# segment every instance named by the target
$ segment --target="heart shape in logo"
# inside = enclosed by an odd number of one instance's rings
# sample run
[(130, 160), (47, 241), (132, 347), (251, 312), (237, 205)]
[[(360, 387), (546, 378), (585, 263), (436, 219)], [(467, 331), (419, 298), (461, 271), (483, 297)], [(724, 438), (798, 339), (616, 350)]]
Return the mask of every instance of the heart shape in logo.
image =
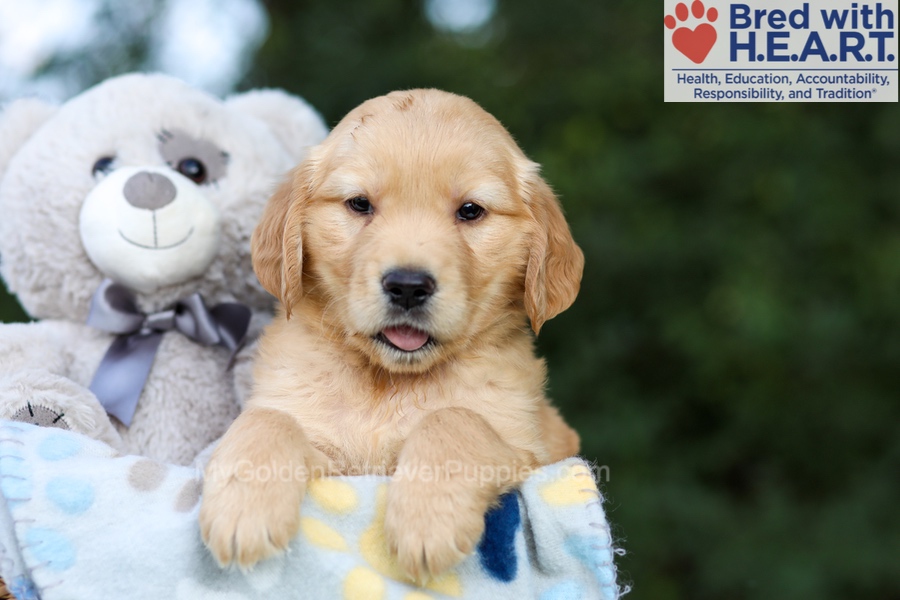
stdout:
[(673, 46), (693, 62), (699, 64), (704, 61), (717, 39), (717, 34), (715, 28), (708, 23), (704, 23), (699, 25), (693, 30), (686, 27), (681, 27), (674, 31), (672, 38)]

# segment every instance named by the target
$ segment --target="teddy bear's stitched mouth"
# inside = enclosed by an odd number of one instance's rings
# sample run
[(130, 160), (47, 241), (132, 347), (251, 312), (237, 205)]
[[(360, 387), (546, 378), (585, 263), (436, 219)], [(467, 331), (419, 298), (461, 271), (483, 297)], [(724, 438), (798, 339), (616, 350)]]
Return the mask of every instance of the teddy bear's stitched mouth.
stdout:
[(154, 250), (165, 250), (174, 248), (184, 244), (194, 234), (194, 229), (192, 226), (191, 228), (183, 239), (173, 244), (165, 246), (150, 246), (141, 244), (130, 239), (119, 229), (118, 232), (124, 241), (130, 244), (143, 249)]

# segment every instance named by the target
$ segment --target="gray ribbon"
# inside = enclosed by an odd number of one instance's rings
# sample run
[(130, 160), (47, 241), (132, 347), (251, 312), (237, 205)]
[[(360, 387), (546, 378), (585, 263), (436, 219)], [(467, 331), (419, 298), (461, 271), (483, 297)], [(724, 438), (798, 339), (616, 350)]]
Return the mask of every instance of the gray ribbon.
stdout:
[(169, 309), (149, 314), (139, 312), (134, 294), (128, 289), (108, 279), (103, 281), (93, 296), (87, 324), (109, 333), (118, 334), (104, 356), (89, 387), (110, 415), (114, 416), (126, 426), (130, 425), (164, 332), (176, 330), (202, 346), (220, 345), (231, 351), (229, 370), (245, 338), (251, 316), (250, 308), (238, 303), (221, 303), (208, 310), (200, 294), (194, 294), (177, 302)]

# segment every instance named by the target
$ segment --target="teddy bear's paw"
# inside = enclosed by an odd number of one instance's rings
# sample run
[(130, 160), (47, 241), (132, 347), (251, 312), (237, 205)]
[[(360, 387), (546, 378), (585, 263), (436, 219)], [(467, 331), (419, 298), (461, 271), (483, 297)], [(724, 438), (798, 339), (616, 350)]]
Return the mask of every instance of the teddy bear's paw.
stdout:
[(22, 372), (0, 378), (0, 418), (33, 424), (38, 426), (55, 427), (83, 432), (87, 432), (95, 427), (94, 414), (80, 405), (84, 396), (91, 393), (70, 380), (45, 371), (35, 369)]
[(121, 445), (121, 439), (115, 431), (104, 410), (96, 398), (88, 389), (69, 379), (40, 369), (32, 369), (0, 377), (0, 418), (29, 423), (41, 426), (63, 428), (101, 440), (118, 449)]
[(41, 404), (34, 404), (26, 401), (25, 405), (15, 410), (9, 418), (11, 420), (35, 425), (43, 427), (51, 427), (70, 430), (71, 427), (65, 417), (65, 413)]
[(264, 469), (254, 469), (249, 465), (240, 465), (229, 474), (221, 472), (221, 463), (214, 458), (207, 467), (204, 485), (203, 499), (199, 517), (202, 539), (221, 567), (235, 564), (245, 571), (260, 561), (284, 551), (298, 531), (300, 523), (300, 507), (305, 491), (305, 482), (295, 478), (280, 479)]
[(484, 531), (484, 515), (489, 503), (484, 490), (460, 481), (423, 482), (400, 480), (392, 482), (389, 487), (385, 523), (385, 534), (389, 549), (396, 558), (399, 566), (411, 579), (421, 584), (455, 566), (474, 550)]

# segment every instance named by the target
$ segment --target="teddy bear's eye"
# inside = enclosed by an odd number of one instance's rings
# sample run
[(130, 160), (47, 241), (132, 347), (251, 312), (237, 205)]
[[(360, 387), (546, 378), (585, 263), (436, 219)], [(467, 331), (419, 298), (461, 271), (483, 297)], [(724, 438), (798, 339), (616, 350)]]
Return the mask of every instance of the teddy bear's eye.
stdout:
[(188, 157), (180, 160), (176, 166), (176, 170), (180, 173), (198, 184), (204, 183), (208, 177), (208, 172), (204, 164), (199, 160), (193, 157)]
[(92, 174), (94, 177), (107, 175), (113, 169), (114, 157), (100, 157), (94, 164), (92, 168)]

